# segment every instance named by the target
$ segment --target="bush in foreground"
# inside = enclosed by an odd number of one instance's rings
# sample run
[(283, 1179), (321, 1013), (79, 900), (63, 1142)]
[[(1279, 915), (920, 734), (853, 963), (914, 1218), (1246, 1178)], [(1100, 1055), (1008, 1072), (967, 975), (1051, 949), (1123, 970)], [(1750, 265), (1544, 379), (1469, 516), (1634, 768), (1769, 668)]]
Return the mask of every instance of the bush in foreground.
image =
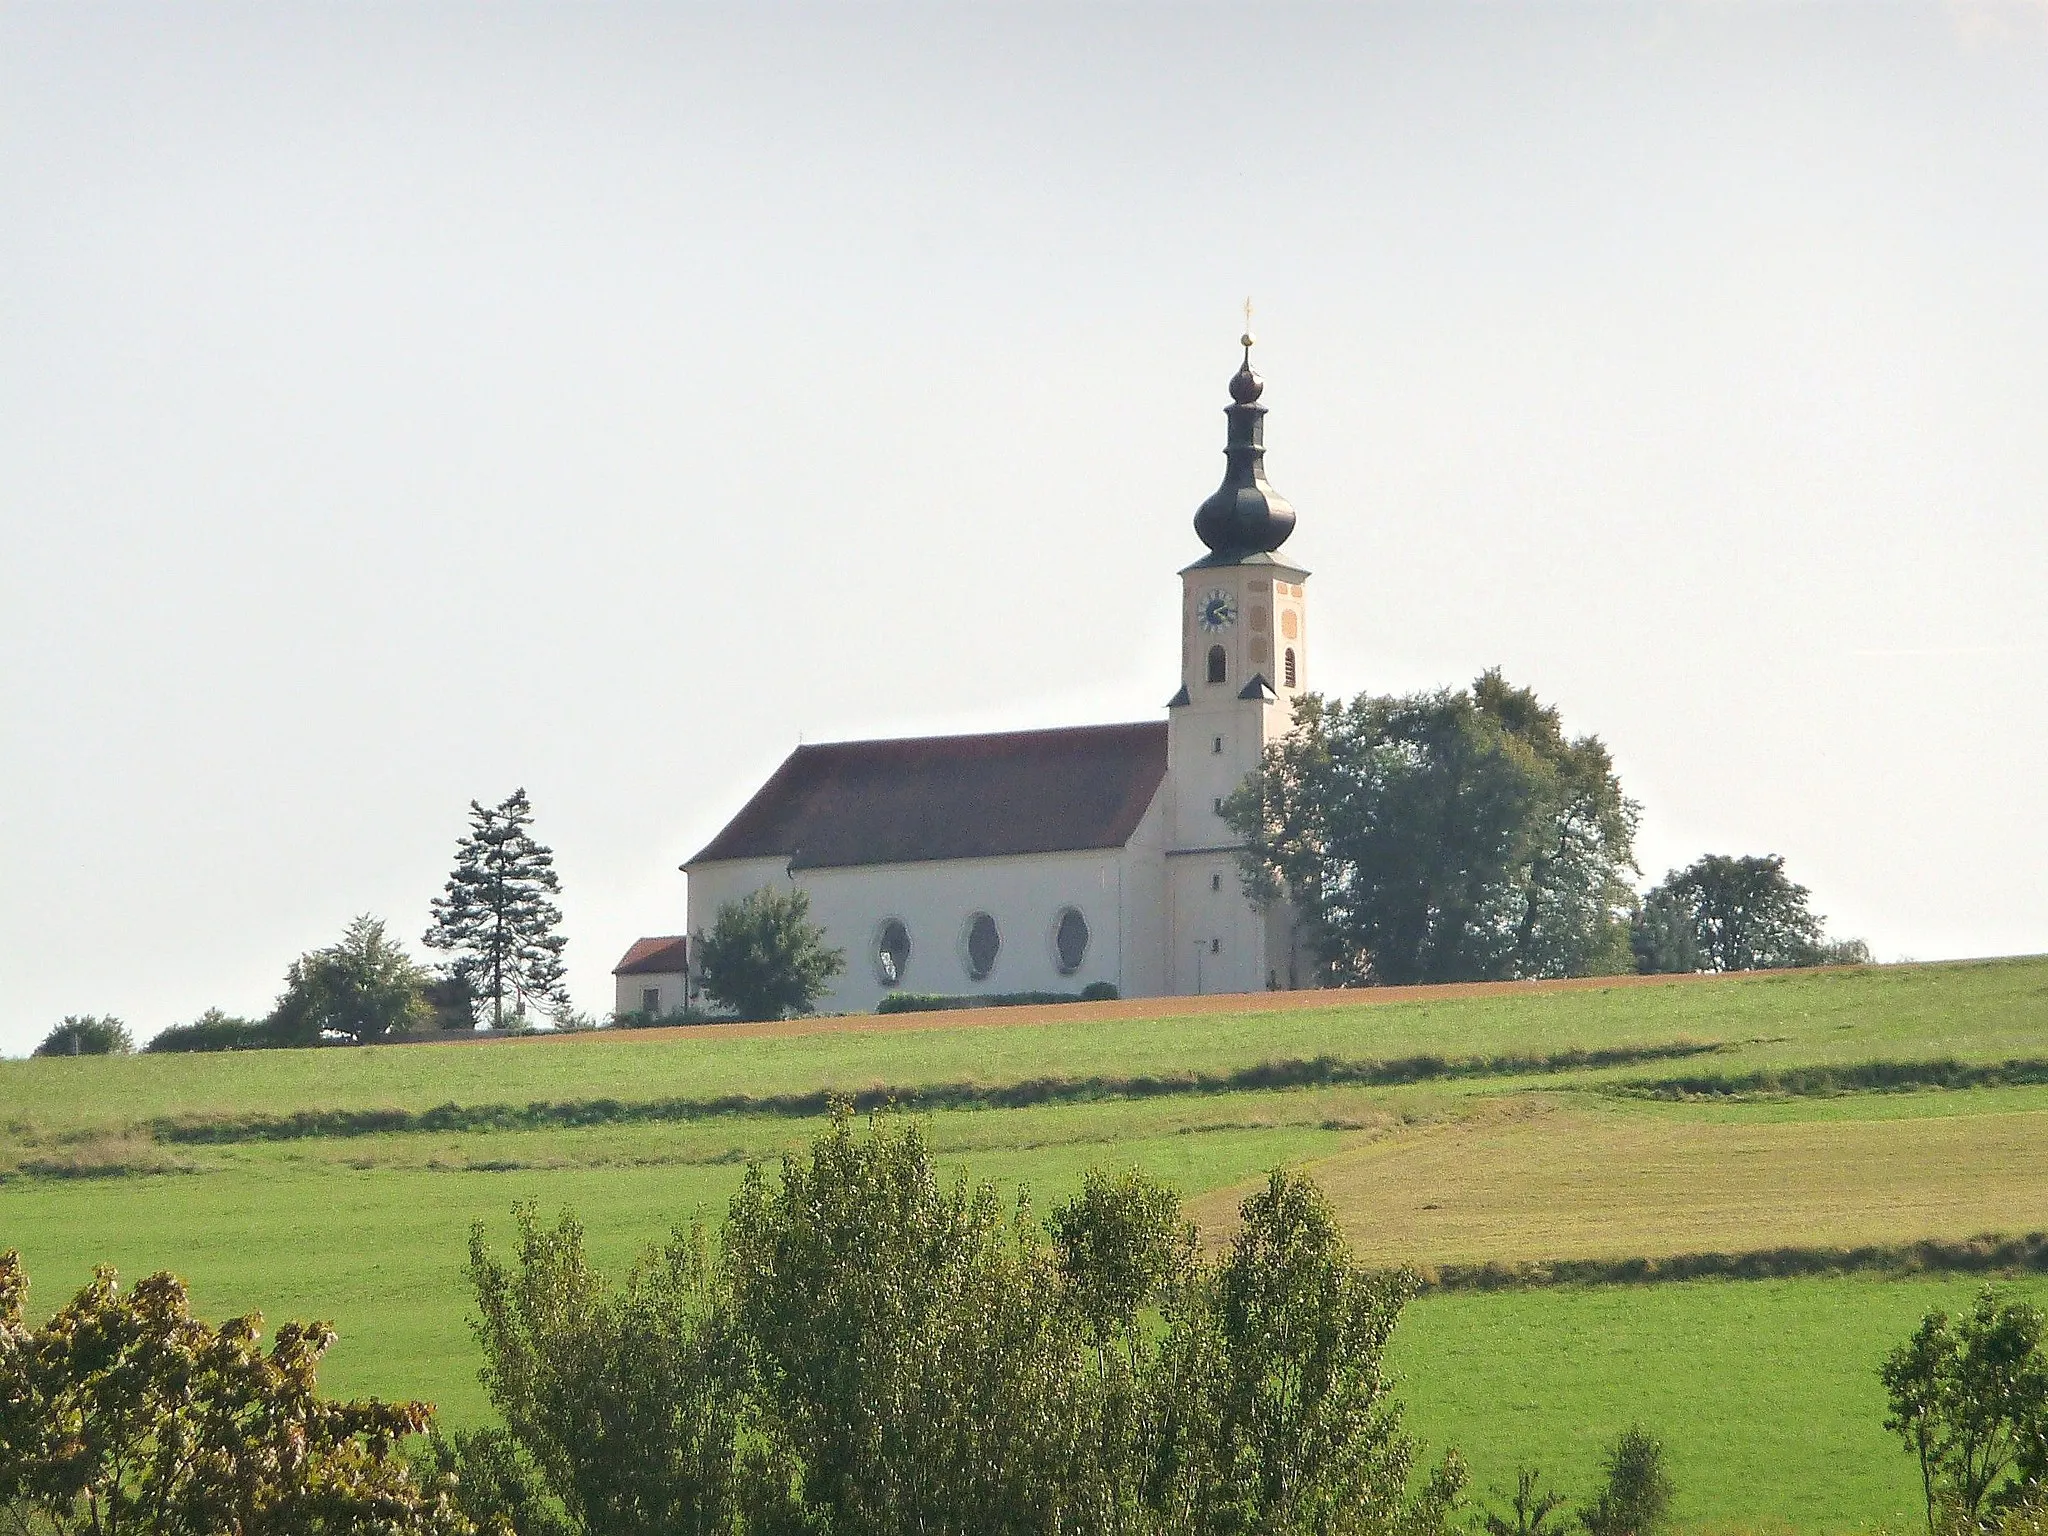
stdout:
[(1639, 1424), (1626, 1429), (1603, 1456), (1604, 1485), (1580, 1512), (1580, 1521), (1588, 1536), (1653, 1536), (1667, 1525), (1674, 1491), (1661, 1441)]
[(1889, 1399), (1885, 1427), (1899, 1435), (1918, 1463), (1930, 1533), (1996, 1528), (2000, 1515), (2040, 1514), (2048, 1477), (2048, 1350), (2044, 1350), (2044, 1317), (2040, 1309), (1986, 1287), (1969, 1313), (1955, 1320), (1940, 1310), (1928, 1312), (1914, 1335), (1887, 1356), (1880, 1373)]
[(513, 1262), (499, 1261), (477, 1229), (470, 1251), (487, 1388), (505, 1418), (505, 1436), (459, 1438), (438, 1452), (460, 1474), (474, 1513), (506, 1517), (523, 1536), (830, 1532), (834, 1536), (898, 1536), (898, 1532), (1011, 1533), (1375, 1533), (1432, 1536), (1444, 1530), (1463, 1476), (1453, 1456), (1409, 1486), (1414, 1457), (1380, 1362), (1409, 1285), (1351, 1265), (1328, 1206), (1311, 1182), (1279, 1173), (1243, 1206), (1244, 1229), (1220, 1263), (1202, 1259), (1173, 1192), (1137, 1174), (1093, 1176), (1046, 1228), (987, 1186), (943, 1179), (917, 1127), (883, 1122), (860, 1134), (843, 1108), (817, 1142), (784, 1158), (778, 1177), (751, 1168), (714, 1248), (704, 1231), (680, 1232), (615, 1285), (591, 1269), (573, 1216), (546, 1228), (524, 1207)]
[(1565, 1494), (1543, 1485), (1541, 1470), (1527, 1465), (1518, 1469), (1515, 1493), (1494, 1490), (1505, 1505), (1481, 1510), (1474, 1536), (1562, 1536), (1575, 1528), (1589, 1536), (1656, 1536), (1668, 1526), (1674, 1491), (1662, 1442), (1639, 1424), (1626, 1429), (1602, 1456), (1603, 1479), (1592, 1498), (1573, 1510)]
[(125, 1024), (115, 1016), (68, 1016), (51, 1030), (32, 1055), (39, 1056), (124, 1055), (134, 1050), (132, 1038)]
[(16, 1252), (0, 1253), (0, 1514), (21, 1530), (63, 1536), (124, 1532), (144, 1536), (471, 1536), (476, 1527), (450, 1502), (448, 1488), (422, 1488), (394, 1447), (427, 1425), (425, 1404), (324, 1400), (316, 1390), (316, 1367), (334, 1337), (323, 1325), (285, 1324), (266, 1355), (259, 1347), (261, 1317), (234, 1318), (216, 1330), (190, 1316), (184, 1285), (166, 1273), (150, 1276), (124, 1294), (106, 1268), (39, 1329), (25, 1325), (27, 1281)]

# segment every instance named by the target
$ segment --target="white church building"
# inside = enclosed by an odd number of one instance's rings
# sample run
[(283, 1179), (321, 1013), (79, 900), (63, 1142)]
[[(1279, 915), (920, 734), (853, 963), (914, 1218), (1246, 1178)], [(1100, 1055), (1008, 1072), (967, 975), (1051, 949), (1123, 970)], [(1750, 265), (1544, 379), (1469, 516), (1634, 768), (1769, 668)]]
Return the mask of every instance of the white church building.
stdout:
[[(1292, 702), (1308, 681), (1306, 570), (1279, 552), (1296, 525), (1294, 510), (1265, 480), (1263, 384), (1251, 367), (1248, 334), (1243, 364), (1231, 381), (1224, 482), (1198, 509), (1193, 528), (1208, 552), (1181, 571), (1181, 682), (1161, 721), (987, 734), (800, 745), (714, 838), (686, 862), (688, 934), (708, 932), (720, 907), (763, 887), (801, 886), (829, 943), (846, 950), (847, 968), (818, 1006), (825, 1011), (871, 1011), (892, 991), (949, 994), (1074, 991), (1107, 982), (1125, 996), (1247, 992), (1308, 984), (1313, 965), (1284, 903), (1259, 913), (1242, 893), (1236, 839), (1219, 814), (1223, 801), (1258, 764), (1264, 746), (1290, 728)], [(616, 977), (622, 1013), (686, 989), (689, 977), (650, 975), (651, 965), (681, 965), (688, 948), (673, 937), (636, 943)]]

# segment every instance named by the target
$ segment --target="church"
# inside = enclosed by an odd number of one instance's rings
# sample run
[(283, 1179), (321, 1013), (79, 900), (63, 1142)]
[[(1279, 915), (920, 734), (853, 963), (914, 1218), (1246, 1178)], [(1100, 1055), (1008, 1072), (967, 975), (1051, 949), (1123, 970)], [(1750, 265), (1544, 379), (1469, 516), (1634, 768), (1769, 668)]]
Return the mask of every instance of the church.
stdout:
[[(1104, 983), (1126, 996), (1238, 993), (1305, 985), (1313, 969), (1284, 902), (1259, 912), (1242, 893), (1236, 839), (1221, 817), (1223, 801), (1259, 763), (1264, 746), (1289, 730), (1292, 700), (1308, 685), (1306, 570), (1281, 553), (1297, 517), (1265, 478), (1263, 382), (1251, 367), (1251, 334), (1231, 383), (1223, 483), (1197, 510), (1193, 529), (1207, 552), (1182, 570), (1180, 684), (1159, 720), (1092, 727), (800, 745), (710, 842), (686, 862), (688, 935), (708, 932), (720, 907), (766, 886), (803, 888), (830, 944), (846, 951), (846, 969), (817, 1007), (826, 1012), (870, 1012), (890, 994), (1070, 993)], [(615, 971), (619, 1011), (671, 1012), (691, 994), (686, 937), (640, 939)]]

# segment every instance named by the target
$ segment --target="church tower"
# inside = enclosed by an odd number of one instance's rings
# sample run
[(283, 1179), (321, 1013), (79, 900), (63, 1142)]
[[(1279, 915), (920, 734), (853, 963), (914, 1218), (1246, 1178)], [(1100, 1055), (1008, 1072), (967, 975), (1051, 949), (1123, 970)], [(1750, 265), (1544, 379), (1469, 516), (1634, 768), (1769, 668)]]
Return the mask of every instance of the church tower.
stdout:
[(1308, 962), (1298, 949), (1292, 913), (1283, 902), (1260, 914), (1245, 899), (1236, 856), (1240, 841), (1222, 820), (1221, 804), (1258, 765), (1265, 745), (1288, 732), (1293, 700), (1308, 684), (1305, 582), (1309, 572), (1277, 553), (1295, 528), (1295, 511), (1265, 479), (1263, 383), (1248, 360), (1255, 338), (1246, 330), (1242, 365), (1230, 382), (1225, 474), (1220, 488), (1199, 507), (1193, 527), (1209, 553), (1181, 573), (1182, 682), (1169, 707), (1167, 866), (1167, 991), (1176, 994), (1245, 992), (1309, 984)]

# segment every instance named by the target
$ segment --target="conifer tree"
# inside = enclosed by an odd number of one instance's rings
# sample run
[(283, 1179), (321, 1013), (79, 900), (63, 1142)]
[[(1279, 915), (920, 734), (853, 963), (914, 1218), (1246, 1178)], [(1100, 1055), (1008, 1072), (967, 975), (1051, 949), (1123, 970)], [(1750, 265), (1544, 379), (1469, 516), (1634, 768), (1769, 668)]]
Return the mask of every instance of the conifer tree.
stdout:
[(477, 1006), (489, 1005), (493, 1027), (503, 1027), (508, 1000), (519, 1015), (529, 1002), (552, 1014), (568, 1008), (562, 953), (567, 940), (558, 932), (562, 914), (551, 898), (560, 893), (551, 849), (536, 842), (529, 832), (533, 812), (523, 787), (493, 808), (471, 801), (470, 832), (458, 842), (456, 865), (441, 895), (432, 902), (433, 923), (423, 939), (427, 947), (454, 952), (446, 971), (466, 984)]

